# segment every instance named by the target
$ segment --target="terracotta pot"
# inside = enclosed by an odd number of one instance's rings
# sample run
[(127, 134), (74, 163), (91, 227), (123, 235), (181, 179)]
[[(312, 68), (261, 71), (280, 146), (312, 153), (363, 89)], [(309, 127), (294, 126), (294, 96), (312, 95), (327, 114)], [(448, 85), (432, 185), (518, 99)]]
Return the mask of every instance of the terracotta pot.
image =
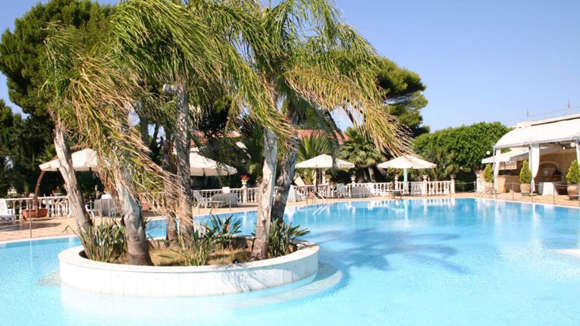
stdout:
[(531, 190), (531, 185), (529, 184), (522, 184), (524, 183), (520, 184), (520, 192), (523, 194), (530, 194)]
[(567, 188), (567, 192), (570, 199), (577, 199), (578, 197), (578, 185), (568, 185)]
[(493, 193), (494, 191), (494, 187), (493, 183), (486, 182), (485, 185), (485, 192), (488, 193)]
[(44, 208), (40, 208), (38, 209), (26, 209), (22, 210), (22, 214), (25, 219), (32, 218), (43, 218), (47, 216), (48, 214), (48, 209)]

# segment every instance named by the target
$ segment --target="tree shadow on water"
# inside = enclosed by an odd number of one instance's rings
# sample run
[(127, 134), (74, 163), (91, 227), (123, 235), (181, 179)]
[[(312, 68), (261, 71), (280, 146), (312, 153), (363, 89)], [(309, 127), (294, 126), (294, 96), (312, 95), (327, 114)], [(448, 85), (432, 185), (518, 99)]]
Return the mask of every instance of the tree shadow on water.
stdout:
[(311, 234), (308, 239), (317, 243), (321, 246), (320, 257), (321, 263), (330, 264), (341, 272), (341, 281), (330, 291), (335, 292), (347, 286), (351, 276), (350, 270), (354, 267), (359, 268), (369, 268), (381, 271), (390, 271), (396, 268), (390, 261), (389, 257), (401, 256), (407, 259), (436, 268), (441, 268), (451, 273), (464, 274), (470, 274), (468, 269), (449, 260), (457, 254), (457, 250), (447, 242), (459, 238), (458, 234), (444, 233), (418, 233), (406, 231), (381, 231), (370, 229), (346, 231), (329, 231)]

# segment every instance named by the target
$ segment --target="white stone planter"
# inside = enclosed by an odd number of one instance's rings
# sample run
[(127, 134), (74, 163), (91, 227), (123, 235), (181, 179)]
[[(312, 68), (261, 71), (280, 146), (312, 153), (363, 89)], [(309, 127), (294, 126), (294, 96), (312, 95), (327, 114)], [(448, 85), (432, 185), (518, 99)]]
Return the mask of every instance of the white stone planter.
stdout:
[(178, 266), (140, 266), (115, 264), (92, 261), (81, 256), (82, 247), (75, 247), (59, 253), (60, 277), (63, 285), (104, 294), (135, 296), (201, 296), (231, 294), (252, 291), (284, 285), (299, 281), (315, 275), (318, 270), (318, 258), (319, 246), (313, 243), (303, 242), (299, 244), (299, 250), (282, 257), (240, 264), (199, 266), (186, 267)]

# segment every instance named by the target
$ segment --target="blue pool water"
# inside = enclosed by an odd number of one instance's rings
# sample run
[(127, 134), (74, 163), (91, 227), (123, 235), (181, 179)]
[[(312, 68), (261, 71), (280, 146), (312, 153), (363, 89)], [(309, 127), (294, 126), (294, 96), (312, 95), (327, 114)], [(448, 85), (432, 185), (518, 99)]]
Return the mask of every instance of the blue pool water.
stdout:
[[(0, 325), (245, 325), (254, 322), (290, 325), (580, 325), (580, 259), (563, 253), (558, 250), (578, 248), (580, 243), (580, 209), (467, 199), (436, 199), (436, 200), (357, 202), (290, 209), (287, 218), (312, 230), (306, 239), (320, 243), (320, 272), (314, 280), (294, 286), (239, 295), (204, 298), (148, 298), (103, 296), (61, 287), (56, 276), (58, 271), (57, 254), (62, 250), (79, 244), (74, 238), (0, 244)], [(234, 214), (244, 221), (244, 230), (251, 233), (255, 224), (255, 213)], [(155, 236), (163, 235), (165, 229), (161, 221), (151, 223), (150, 233)]]

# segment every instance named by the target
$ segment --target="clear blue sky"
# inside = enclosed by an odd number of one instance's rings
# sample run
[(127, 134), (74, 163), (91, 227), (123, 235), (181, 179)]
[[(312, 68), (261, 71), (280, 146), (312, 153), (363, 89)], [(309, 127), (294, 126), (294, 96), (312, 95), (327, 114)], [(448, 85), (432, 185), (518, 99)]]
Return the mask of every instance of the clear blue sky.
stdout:
[[(574, 0), (449, 1), (417, 0), (396, 1), (374, 0), (335, 0), (347, 22), (352, 25), (370, 41), (380, 54), (388, 57), (403, 66), (420, 74), (427, 87), (426, 95), (430, 103), (423, 111), (425, 123), (435, 129), (482, 121), (500, 121), (509, 125), (525, 119), (527, 110), (538, 117), (549, 111), (566, 109), (569, 100), (578, 113), (580, 108), (580, 1)], [(0, 17), (0, 29), (12, 28), (14, 19), (19, 17), (37, 1), (33, 0), (3, 1)], [(0, 78), (0, 98), (8, 99), (5, 78)], [(100, 3), (112, 3), (116, 0), (107, 0)]]

